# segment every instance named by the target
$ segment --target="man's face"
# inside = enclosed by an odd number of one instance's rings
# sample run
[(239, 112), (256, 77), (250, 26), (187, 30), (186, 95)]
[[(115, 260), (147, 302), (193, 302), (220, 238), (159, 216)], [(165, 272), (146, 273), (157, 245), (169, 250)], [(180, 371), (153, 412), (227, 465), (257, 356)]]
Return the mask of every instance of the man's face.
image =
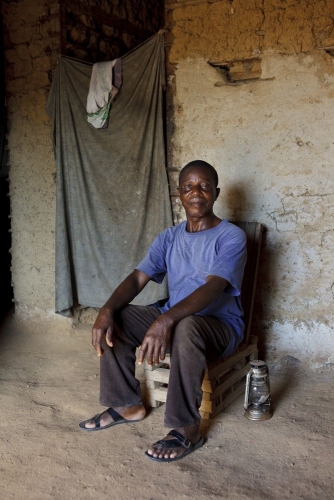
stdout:
[(203, 218), (213, 213), (213, 206), (219, 194), (220, 190), (216, 186), (211, 172), (207, 168), (193, 166), (193, 167), (188, 169), (182, 176), (180, 180), (180, 185), (178, 189), (181, 202), (186, 212), (187, 217), (196, 218)]

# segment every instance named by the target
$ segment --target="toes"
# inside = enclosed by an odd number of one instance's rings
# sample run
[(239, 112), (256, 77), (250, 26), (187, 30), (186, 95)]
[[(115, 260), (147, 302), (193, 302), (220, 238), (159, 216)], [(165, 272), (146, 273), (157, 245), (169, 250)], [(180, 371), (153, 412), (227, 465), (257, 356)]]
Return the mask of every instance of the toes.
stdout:
[(85, 428), (89, 428), (87, 429), (94, 428), (96, 426), (95, 423), (95, 421), (91, 420), (85, 423)]
[(177, 449), (173, 448), (174, 449), (148, 449), (147, 452), (149, 455), (155, 458), (162, 459), (171, 459), (175, 458), (180, 455), (181, 455), (184, 450), (181, 448)]
[(90, 420), (85, 423), (84, 426), (87, 429), (94, 429), (99, 426), (101, 428), (102, 428), (109, 424), (113, 422), (113, 420), (106, 411), (101, 414), (98, 414)]

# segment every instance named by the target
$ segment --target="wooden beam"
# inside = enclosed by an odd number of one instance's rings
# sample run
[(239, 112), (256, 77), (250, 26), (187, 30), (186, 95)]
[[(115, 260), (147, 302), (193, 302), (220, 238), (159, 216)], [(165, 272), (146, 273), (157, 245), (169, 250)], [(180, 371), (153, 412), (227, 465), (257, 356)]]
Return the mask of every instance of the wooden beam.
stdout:
[(257, 56), (253, 56), (248, 58), (219, 61), (208, 61), (209, 64), (217, 69), (218, 72), (222, 72), (226, 77), (229, 82), (234, 82), (250, 80), (259, 79), (261, 76), (262, 71), (261, 68), (261, 58)]
[(200, 5), (206, 3), (208, 4), (225, 1), (223, 0), (185, 0), (183, 1), (181, 0), (176, 3), (175, 2), (170, 3), (166, 2), (165, 4), (165, 8), (168, 12), (168, 10), (173, 10), (179, 8), (190, 6), (195, 6)]
[(66, 13), (65, 11), (66, 9), (64, 4), (60, 4), (59, 11), (60, 32), (60, 45), (59, 49), (61, 54), (66, 54)]
[(94, 6), (90, 6), (81, 2), (80, 0), (60, 0), (60, 4), (68, 7), (79, 14), (85, 14), (91, 16), (100, 23), (105, 25), (114, 27), (124, 33), (135, 36), (143, 40), (145, 40), (154, 34), (154, 33), (144, 29), (141, 26), (126, 20), (114, 14), (109, 14), (104, 11), (98, 7)]
[(334, 45), (329, 45), (331, 46), (325, 46), (315, 48), (318, 50), (323, 50), (333, 57), (334, 55)]

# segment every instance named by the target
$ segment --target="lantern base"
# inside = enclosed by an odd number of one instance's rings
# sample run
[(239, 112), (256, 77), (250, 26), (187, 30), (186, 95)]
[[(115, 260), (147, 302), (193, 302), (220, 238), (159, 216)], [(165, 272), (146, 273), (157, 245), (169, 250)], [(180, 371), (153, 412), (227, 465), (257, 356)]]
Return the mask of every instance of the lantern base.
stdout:
[(269, 419), (272, 417), (272, 413), (269, 406), (262, 406), (256, 407), (252, 405), (250, 405), (244, 414), (244, 417), (250, 420), (257, 421), (264, 421)]

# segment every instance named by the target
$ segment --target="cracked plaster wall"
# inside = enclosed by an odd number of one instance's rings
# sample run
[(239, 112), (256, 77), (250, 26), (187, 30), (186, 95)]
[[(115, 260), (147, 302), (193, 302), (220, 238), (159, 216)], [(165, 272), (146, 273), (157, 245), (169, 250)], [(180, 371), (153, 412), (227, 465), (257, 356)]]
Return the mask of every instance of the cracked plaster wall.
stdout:
[(58, 56), (51, 51), (59, 49), (59, 36), (60, 32), (58, 6), (50, 1), (37, 0), (33, 2), (5, 2), (2, 6), (5, 30), (6, 81), (10, 159), (10, 179), (12, 251), (12, 282), (17, 313), (29, 314), (44, 310), (51, 311), (53, 306), (54, 288), (54, 236), (55, 214), (55, 166), (51, 140), (49, 119), (44, 112), (52, 69), (55, 67)]
[[(201, 158), (213, 164), (219, 172), (221, 193), (216, 205), (217, 215), (234, 220), (260, 221), (266, 228), (255, 308), (253, 333), (260, 334), (263, 351), (273, 367), (286, 362), (301, 363), (315, 367), (331, 367), (334, 361), (333, 317), (334, 273), (333, 247), (334, 241), (334, 191), (333, 170), (334, 142), (332, 133), (334, 122), (334, 71), (333, 56), (316, 47), (334, 45), (333, 23), (334, 7), (331, 2), (248, 1), (226, 1), (209, 3), (182, 2), (170, 4), (169, 86), (173, 93), (173, 135), (171, 140), (169, 166), (178, 169), (195, 158)], [(254, 55), (262, 57), (262, 73), (260, 79), (229, 86), (207, 61), (237, 59)], [(179, 221), (184, 217), (178, 202), (174, 198), (174, 217)], [(171, 172), (171, 184), (175, 186), (176, 172)]]

